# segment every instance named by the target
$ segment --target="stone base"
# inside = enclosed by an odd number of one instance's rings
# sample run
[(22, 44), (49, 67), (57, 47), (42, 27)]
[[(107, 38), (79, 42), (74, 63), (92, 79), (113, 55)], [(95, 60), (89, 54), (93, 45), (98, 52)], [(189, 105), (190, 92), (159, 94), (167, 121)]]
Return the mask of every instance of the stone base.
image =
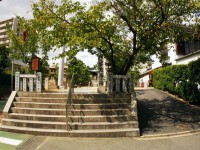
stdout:
[(61, 90), (64, 90), (66, 88), (63, 86), (59, 86), (60, 91)]

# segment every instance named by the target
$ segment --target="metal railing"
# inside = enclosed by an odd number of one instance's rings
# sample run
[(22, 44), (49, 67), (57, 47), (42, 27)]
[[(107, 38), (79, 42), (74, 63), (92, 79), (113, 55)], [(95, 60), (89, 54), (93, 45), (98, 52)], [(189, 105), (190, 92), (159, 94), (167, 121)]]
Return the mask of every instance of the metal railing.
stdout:
[(70, 130), (68, 123), (69, 121), (69, 113), (68, 112), (70, 108), (71, 110), (71, 106), (73, 102), (72, 99), (72, 93), (74, 93), (74, 82), (73, 84), (74, 80), (74, 75), (73, 73), (72, 78), (70, 84), (68, 95), (68, 98), (66, 100), (66, 129), (69, 130)]

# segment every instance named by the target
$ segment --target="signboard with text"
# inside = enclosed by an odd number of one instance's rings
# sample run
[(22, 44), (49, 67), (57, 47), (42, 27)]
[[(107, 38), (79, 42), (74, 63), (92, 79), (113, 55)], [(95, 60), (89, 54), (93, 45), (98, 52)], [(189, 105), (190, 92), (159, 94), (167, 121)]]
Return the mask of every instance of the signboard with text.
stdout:
[(34, 71), (38, 71), (39, 69), (39, 58), (37, 57), (33, 57), (31, 63), (31, 70)]

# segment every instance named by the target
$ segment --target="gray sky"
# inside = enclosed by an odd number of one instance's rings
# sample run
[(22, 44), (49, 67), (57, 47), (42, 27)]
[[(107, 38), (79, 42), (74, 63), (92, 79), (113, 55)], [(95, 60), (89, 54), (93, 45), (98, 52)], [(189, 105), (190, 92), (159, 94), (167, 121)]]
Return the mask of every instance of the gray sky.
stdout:
[[(31, 6), (32, 2), (38, 2), (38, 0), (3, 0), (1, 1), (0, 2), (0, 21), (1, 21), (12, 18), (12, 17), (19, 16), (27, 18), (27, 19), (32, 18), (32, 13)], [(82, 60), (85, 64), (91, 67), (95, 64), (97, 63), (97, 57), (93, 55), (91, 55), (87, 52), (80, 52), (79, 54), (78, 52), (77, 58)], [(49, 59), (50, 59), (49, 63), (51, 64), (54, 62), (60, 62), (57, 60), (55, 61), (54, 59), (52, 62), (52, 58), (58, 54), (59, 54), (61, 50), (59, 48), (57, 52), (50, 52), (49, 55)], [(85, 2), (89, 2), (92, 0), (73, 0), (76, 1)], [(56, 0), (58, 2), (62, 0)]]

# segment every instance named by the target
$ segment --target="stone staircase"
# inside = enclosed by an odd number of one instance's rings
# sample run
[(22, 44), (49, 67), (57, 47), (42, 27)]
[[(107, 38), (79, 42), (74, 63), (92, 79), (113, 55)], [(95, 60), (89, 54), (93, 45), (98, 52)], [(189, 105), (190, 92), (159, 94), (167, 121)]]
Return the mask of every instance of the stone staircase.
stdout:
[(66, 118), (66, 104), (67, 94), (57, 93), (28, 93), (18, 92), (15, 97), (11, 108), (9, 113), (5, 115), (0, 126), (0, 130), (22, 133), (32, 134), (36, 135), (59, 136), (84, 137), (132, 137), (139, 136), (139, 133), (137, 117), (136, 115), (130, 115), (130, 100), (129, 95), (117, 95), (95, 94), (76, 94), (72, 95), (73, 104), (68, 107), (69, 122), (68, 123), (69, 131), (67, 131)]

